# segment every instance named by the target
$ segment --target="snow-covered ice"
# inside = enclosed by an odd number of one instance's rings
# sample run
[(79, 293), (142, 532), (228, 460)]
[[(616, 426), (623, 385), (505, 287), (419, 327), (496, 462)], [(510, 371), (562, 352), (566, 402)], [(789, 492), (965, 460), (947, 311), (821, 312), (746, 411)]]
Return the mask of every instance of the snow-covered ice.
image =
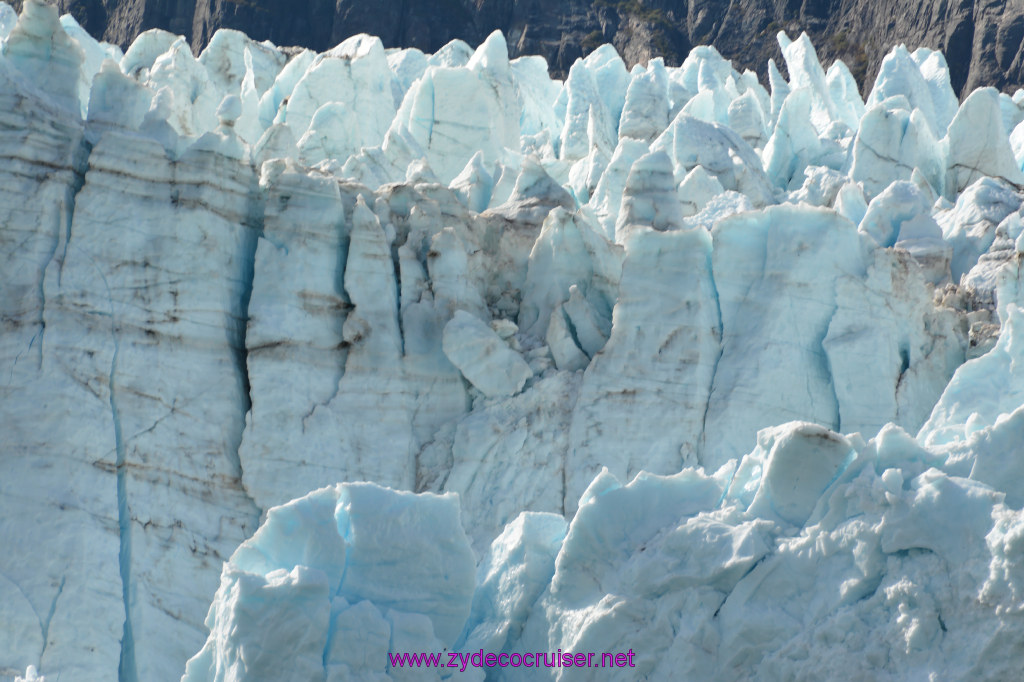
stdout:
[[(630, 70), (609, 45), (574, 63), (565, 82), (551, 79), (540, 57), (512, 59), (499, 32), (476, 48), (455, 40), (432, 56), (359, 35), (322, 54), (284, 49), (221, 30), (197, 58), (178, 35), (147, 30), (122, 55), (40, 0), (26, 0), (20, 17), (0, 1), (0, 679), (181, 680), (593, 679), (581, 668), (474, 667), (469, 654), (633, 652), (635, 666), (601, 670), (608, 679), (1015, 679), (1024, 655), (1024, 122), (1024, 97), (982, 88), (957, 102), (942, 53), (894, 47), (864, 99), (841, 61), (824, 68), (807, 36), (778, 36), (789, 79), (771, 62), (767, 88), (704, 45), (674, 68), (657, 59)], [(391, 653), (464, 653), (466, 664), (437, 670), (399, 668)]]

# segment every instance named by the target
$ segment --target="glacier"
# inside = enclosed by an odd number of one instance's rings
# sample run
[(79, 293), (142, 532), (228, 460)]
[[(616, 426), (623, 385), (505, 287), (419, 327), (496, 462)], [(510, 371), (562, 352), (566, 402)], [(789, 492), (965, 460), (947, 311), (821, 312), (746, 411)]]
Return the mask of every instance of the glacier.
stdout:
[[(564, 82), (551, 79), (541, 57), (511, 59), (500, 32), (475, 48), (456, 40), (432, 55), (360, 34), (321, 54), (258, 42), (223, 29), (197, 58), (178, 35), (147, 30), (126, 51), (97, 41), (43, 0), (26, 0), (20, 15), (0, 1), (0, 593), (0, 680), (201, 681), (451, 679), (1014, 679), (1024, 658), (1024, 100), (984, 87), (957, 101), (941, 52), (893, 47), (865, 99), (842, 61), (823, 68), (808, 37), (777, 36), (789, 78), (770, 62), (768, 87), (701, 45), (677, 68), (656, 59), (630, 70), (607, 44), (575, 63)], [(610, 668), (487, 666), (487, 654), (630, 653), (630, 666)], [(455, 667), (403, 668), (392, 655), (436, 652)]]

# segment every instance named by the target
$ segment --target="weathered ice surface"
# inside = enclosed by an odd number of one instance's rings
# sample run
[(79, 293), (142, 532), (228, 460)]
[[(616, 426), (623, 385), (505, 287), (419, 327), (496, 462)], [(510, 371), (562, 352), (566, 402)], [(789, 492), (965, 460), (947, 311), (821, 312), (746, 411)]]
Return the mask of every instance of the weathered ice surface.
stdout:
[[(721, 326), (711, 270), (711, 236), (703, 229), (664, 233), (641, 227), (627, 238), (621, 283), (608, 341), (586, 370), (570, 432), (571, 450), (566, 473), (568, 510), (603, 465), (621, 478), (630, 478), (641, 470), (667, 474), (702, 461), (701, 437), (705, 411), (720, 350)], [(622, 419), (608, 422), (606, 414), (620, 414)]]
[[(115, 472), (119, 464), (111, 402), (110, 377), (113, 352), (108, 304), (103, 307), (106, 316), (81, 315), (53, 300), (72, 222), (76, 191), (80, 188), (88, 154), (74, 96), (77, 64), (82, 55), (59, 27), (56, 15), (32, 6), (8, 43), (33, 45), (36, 35), (54, 43), (48, 59), (26, 48), (2, 59), (0, 106), (0, 272), (0, 355), (5, 369), (0, 380), (0, 421), (2, 425), (2, 474), (0, 478), (0, 535), (6, 548), (0, 561), (0, 587), (4, 647), (0, 667), (8, 677), (33, 664), (87, 678), (116, 679), (125, 619), (125, 605), (119, 561), (121, 529)], [(38, 84), (57, 88), (50, 103), (47, 91), (28, 90), (33, 76), (50, 69), (65, 78)], [(66, 598), (80, 591), (82, 600)]]

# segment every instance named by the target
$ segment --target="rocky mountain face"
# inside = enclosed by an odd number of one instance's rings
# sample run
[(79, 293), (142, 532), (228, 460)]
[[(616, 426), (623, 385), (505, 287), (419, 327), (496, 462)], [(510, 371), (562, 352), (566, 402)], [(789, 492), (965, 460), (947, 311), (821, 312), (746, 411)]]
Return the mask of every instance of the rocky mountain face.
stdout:
[(141, 31), (159, 27), (186, 36), (197, 53), (220, 27), (238, 29), (257, 39), (324, 50), (360, 31), (380, 36), (386, 46), (413, 46), (432, 52), (456, 37), (476, 45), (496, 28), (506, 33), (512, 55), (543, 54), (555, 75), (565, 75), (573, 62), (607, 41), (613, 44), (630, 65), (661, 55), (671, 66), (679, 63), (694, 45), (713, 44), (740, 68), (752, 68), (765, 80), (767, 59), (782, 63), (774, 36), (777, 31), (808, 32), (826, 64), (837, 58), (844, 59), (866, 91), (889, 47), (903, 42), (911, 49), (922, 46), (943, 50), (949, 62), (953, 86), (961, 95), (983, 82), (1011, 90), (1024, 83), (1024, 4), (1010, 0), (748, 0), (741, 2), (722, 0), (433, 0), (312, 0), (301, 3), (286, 0), (58, 0), (59, 10), (71, 13), (93, 36), (126, 47)]

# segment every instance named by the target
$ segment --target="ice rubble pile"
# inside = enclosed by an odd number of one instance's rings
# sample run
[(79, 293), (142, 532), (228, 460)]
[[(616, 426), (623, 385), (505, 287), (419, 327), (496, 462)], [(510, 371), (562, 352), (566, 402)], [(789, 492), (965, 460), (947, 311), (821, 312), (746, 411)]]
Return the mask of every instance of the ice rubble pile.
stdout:
[[(282, 49), (222, 30), (197, 60), (180, 37), (150, 30), (122, 54), (37, 0), (26, 1), (21, 18), (0, 2), (0, 444), (0, 679), (33, 673), (78, 680), (228, 680), (433, 678), (438, 671), (390, 669), (387, 651), (636, 651), (636, 667), (601, 674), (680, 679), (1009, 679), (1024, 658), (1024, 317), (1023, 98), (980, 89), (958, 104), (941, 53), (893, 49), (865, 103), (844, 64), (822, 69), (808, 40), (780, 37), (790, 80), (770, 64), (770, 91), (703, 46), (674, 69), (656, 59), (629, 72), (608, 45), (575, 64), (564, 84), (550, 79), (540, 58), (509, 59), (500, 34), (474, 50), (457, 41), (431, 56), (359, 35), (322, 54)], [(504, 668), (495, 677), (537, 676), (538, 670)], [(539, 672), (564, 679), (588, 673), (562, 668)]]

